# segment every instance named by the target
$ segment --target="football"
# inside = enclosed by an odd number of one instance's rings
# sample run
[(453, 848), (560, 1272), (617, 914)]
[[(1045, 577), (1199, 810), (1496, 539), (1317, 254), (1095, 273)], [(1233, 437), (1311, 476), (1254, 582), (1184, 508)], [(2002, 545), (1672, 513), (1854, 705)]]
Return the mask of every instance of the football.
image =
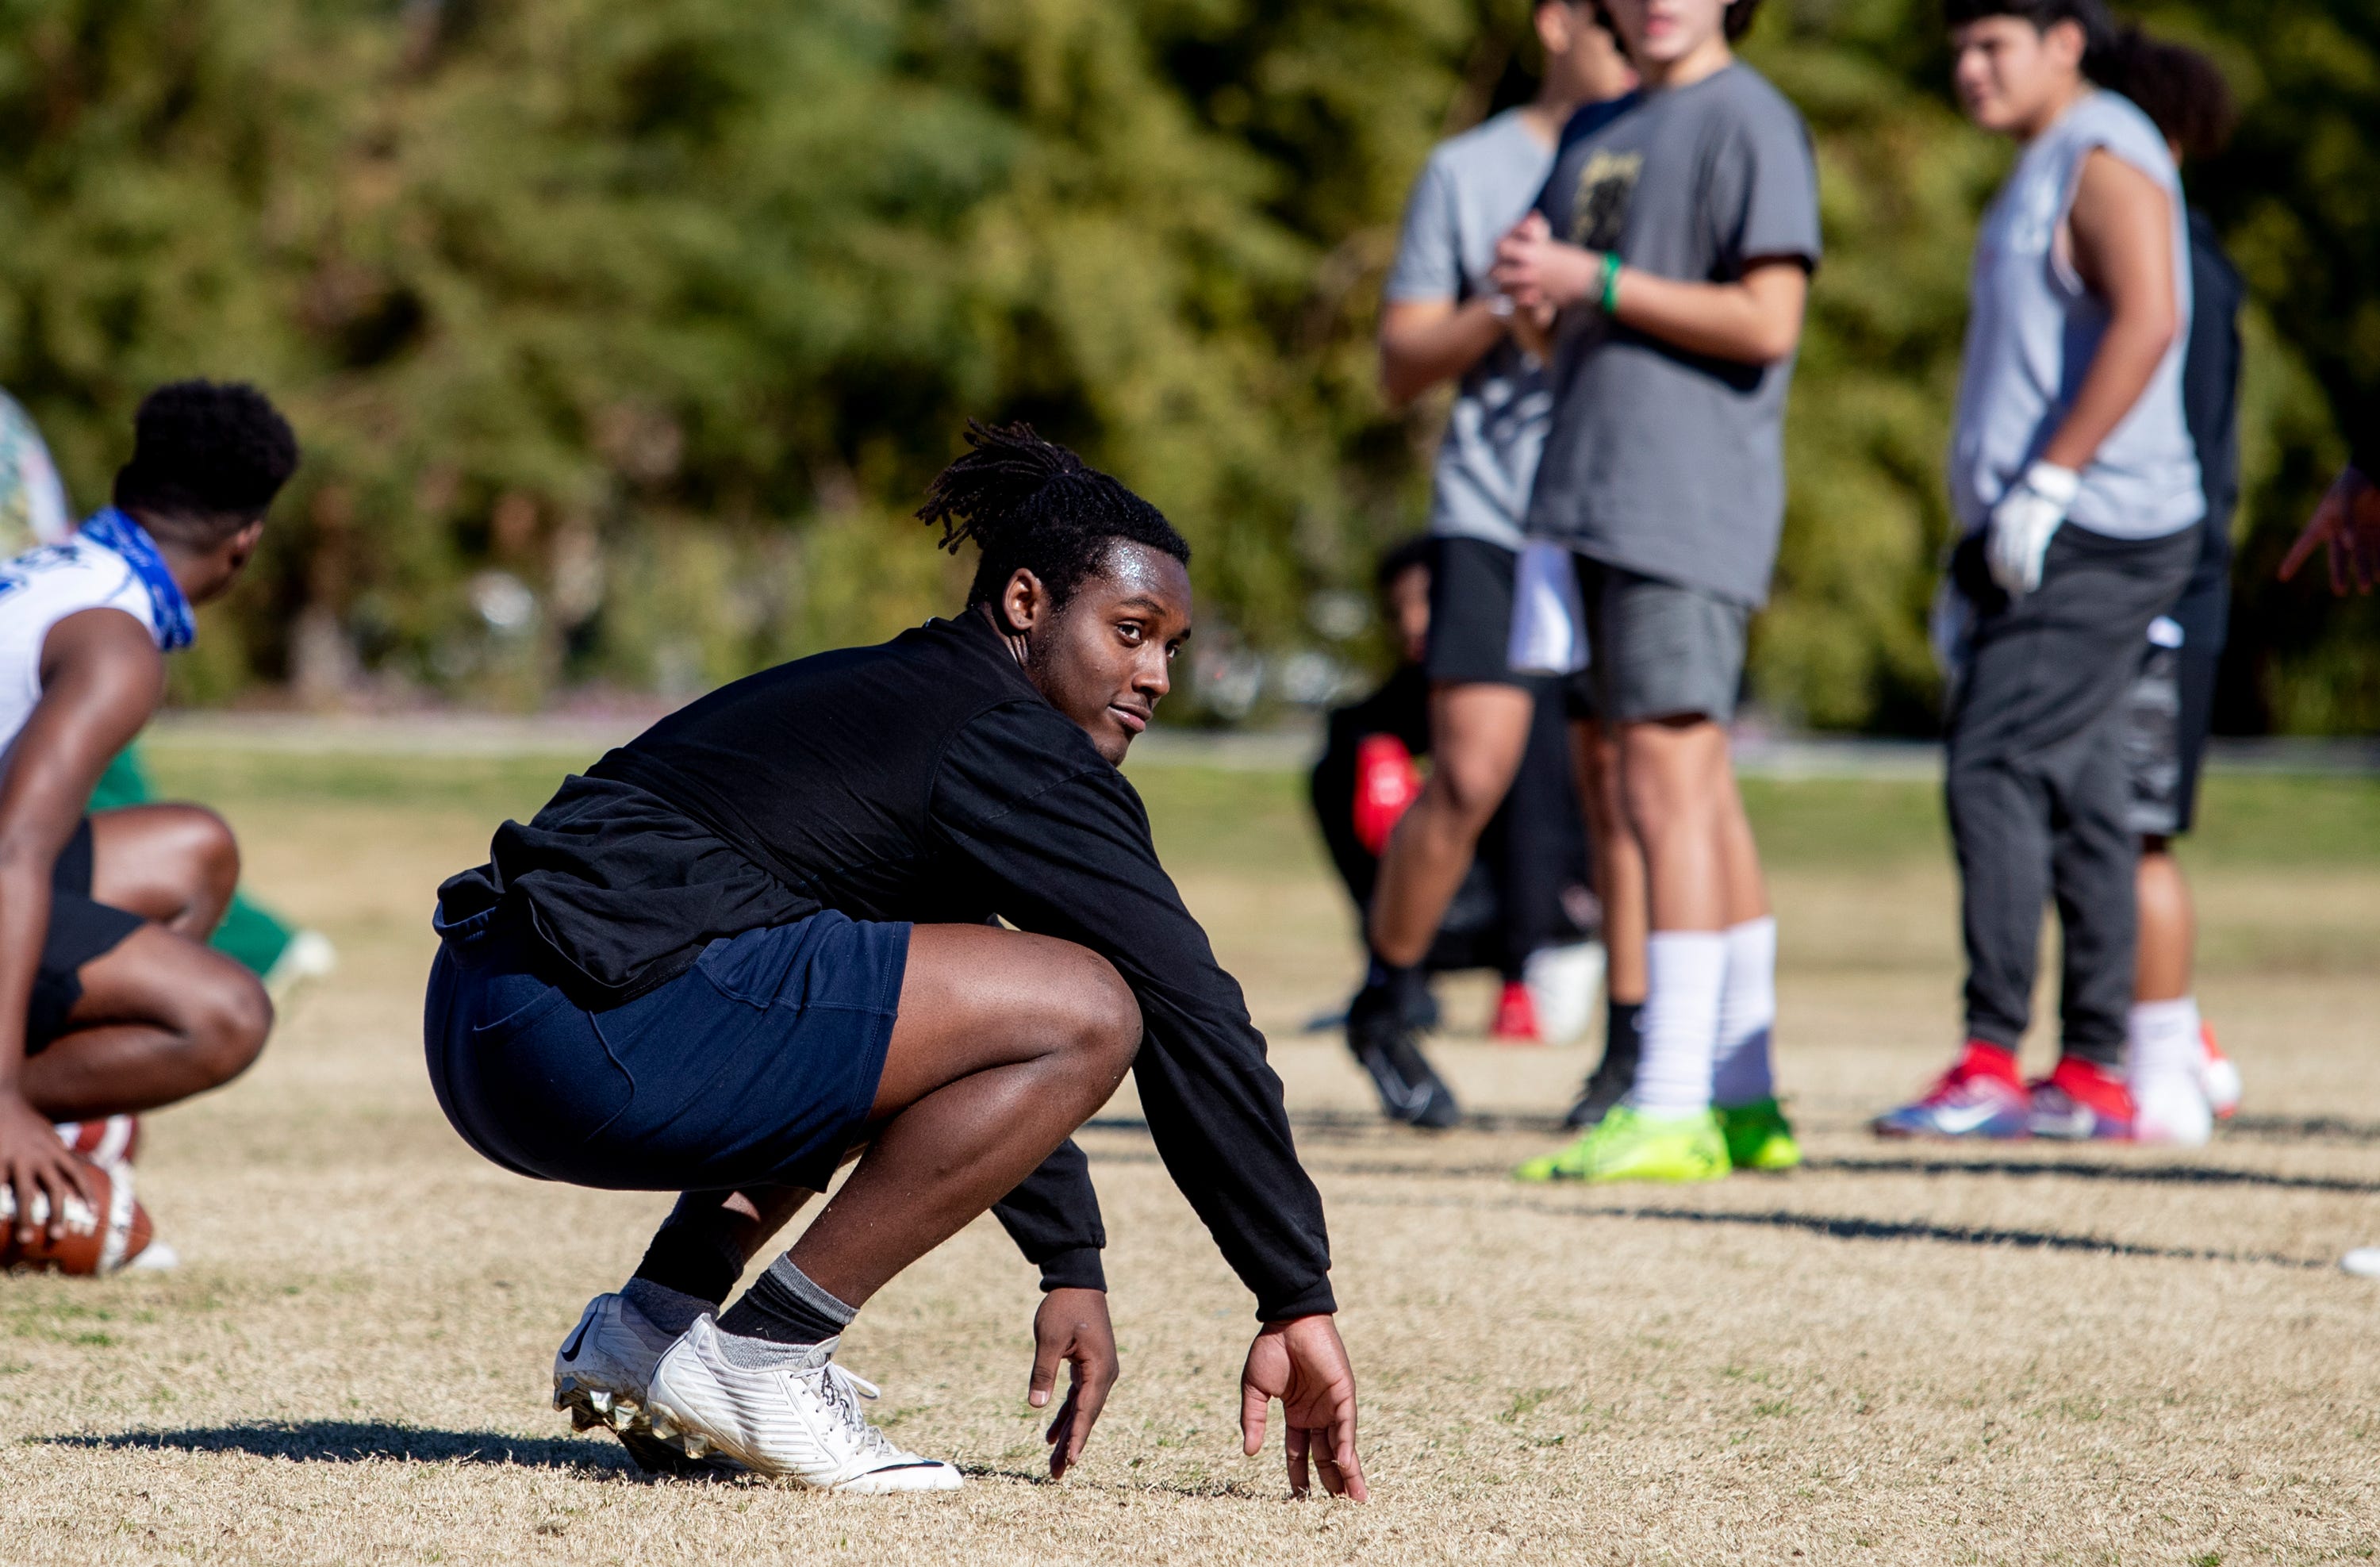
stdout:
[(20, 1242), (17, 1235), (14, 1190), (0, 1185), (0, 1269), (51, 1271), (78, 1276), (106, 1275), (126, 1267), (148, 1248), (153, 1236), (151, 1219), (135, 1197), (129, 1166), (103, 1167), (91, 1163), (88, 1170), (95, 1203), (68, 1199), (63, 1231), (54, 1238), (46, 1228), (48, 1203), (37, 1195), (31, 1215), (34, 1224), (43, 1226), (31, 1242)]
[(92, 1162), (107, 1168), (135, 1161), (140, 1142), (140, 1124), (137, 1115), (119, 1114), (94, 1120), (55, 1124), (61, 1140), (67, 1148)]

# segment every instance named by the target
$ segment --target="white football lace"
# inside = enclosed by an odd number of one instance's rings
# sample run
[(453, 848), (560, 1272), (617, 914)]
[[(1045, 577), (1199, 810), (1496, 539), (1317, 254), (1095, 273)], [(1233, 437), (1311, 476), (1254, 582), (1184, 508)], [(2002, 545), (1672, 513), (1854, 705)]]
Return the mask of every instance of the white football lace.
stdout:
[(822, 1367), (821, 1384), (825, 1403), (839, 1414), (844, 1424), (856, 1433), (856, 1440), (864, 1452), (874, 1457), (904, 1457), (907, 1456), (867, 1419), (858, 1401), (862, 1397), (872, 1401), (880, 1398), (880, 1389), (830, 1360)]

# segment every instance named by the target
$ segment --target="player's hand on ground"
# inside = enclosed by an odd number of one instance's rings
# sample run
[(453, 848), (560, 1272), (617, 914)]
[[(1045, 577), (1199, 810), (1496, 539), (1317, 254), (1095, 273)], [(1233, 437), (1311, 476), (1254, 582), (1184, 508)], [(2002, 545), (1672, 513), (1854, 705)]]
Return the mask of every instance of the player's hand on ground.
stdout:
[(1517, 308), (1524, 310), (1558, 310), (1585, 299), (1597, 285), (1600, 262), (1593, 252), (1555, 240), (1543, 214), (1531, 212), (1499, 242), (1491, 277), (1499, 289), (1512, 298)]
[(1027, 1403), (1037, 1410), (1050, 1403), (1060, 1362), (1070, 1366), (1069, 1389), (1044, 1435), (1050, 1447), (1050, 1474), (1056, 1479), (1078, 1461), (1121, 1369), (1104, 1292), (1087, 1288), (1060, 1288), (1047, 1291), (1035, 1318), (1036, 1353), (1030, 1378)]
[(1251, 1457), (1262, 1451), (1270, 1403), (1279, 1399), (1283, 1408), (1284, 1447), (1290, 1488), (1294, 1495), (1305, 1496), (1309, 1489), (1309, 1458), (1329, 1493), (1363, 1502), (1368, 1495), (1357, 1455), (1355, 1388), (1352, 1367), (1330, 1315), (1314, 1315), (1265, 1325), (1252, 1344), (1242, 1372), (1244, 1452)]
[(41, 1234), (33, 1221), (37, 1210), (46, 1212), (46, 1230), (53, 1239), (66, 1234), (68, 1198), (88, 1206), (96, 1206), (83, 1162), (64, 1146), (52, 1124), (15, 1091), (0, 1091), (0, 1183), (11, 1196), (17, 1239), (28, 1245)]
[(2350, 579), (2358, 592), (2368, 593), (2380, 582), (2380, 487), (2358, 468), (2350, 466), (2341, 473), (2281, 564), (2277, 577), (2287, 583), (2319, 548), (2326, 553), (2330, 584), (2335, 594), (2346, 595)]

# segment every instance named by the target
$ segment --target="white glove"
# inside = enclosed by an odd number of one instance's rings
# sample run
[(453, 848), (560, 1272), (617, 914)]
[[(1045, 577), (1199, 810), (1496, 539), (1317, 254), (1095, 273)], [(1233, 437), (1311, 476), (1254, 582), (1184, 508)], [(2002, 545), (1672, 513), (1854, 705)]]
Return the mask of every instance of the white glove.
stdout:
[(2045, 462), (2035, 462), (1995, 506), (1989, 519), (1985, 549), (1986, 563), (1994, 581), (2013, 598), (2038, 589), (2046, 548), (2079, 492), (2081, 479), (2077, 471)]

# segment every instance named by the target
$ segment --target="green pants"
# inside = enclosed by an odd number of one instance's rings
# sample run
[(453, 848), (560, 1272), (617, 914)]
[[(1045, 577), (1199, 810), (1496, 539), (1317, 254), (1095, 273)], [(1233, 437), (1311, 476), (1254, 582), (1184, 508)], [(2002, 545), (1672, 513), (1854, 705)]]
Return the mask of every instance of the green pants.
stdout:
[[(295, 932), (270, 912), (248, 897), (244, 889), (237, 891), (210, 943), (261, 977), (270, 972), (291, 942)], [(151, 803), (155, 794), (134, 749), (129, 747), (113, 760), (93, 791), (88, 808), (94, 811)]]

